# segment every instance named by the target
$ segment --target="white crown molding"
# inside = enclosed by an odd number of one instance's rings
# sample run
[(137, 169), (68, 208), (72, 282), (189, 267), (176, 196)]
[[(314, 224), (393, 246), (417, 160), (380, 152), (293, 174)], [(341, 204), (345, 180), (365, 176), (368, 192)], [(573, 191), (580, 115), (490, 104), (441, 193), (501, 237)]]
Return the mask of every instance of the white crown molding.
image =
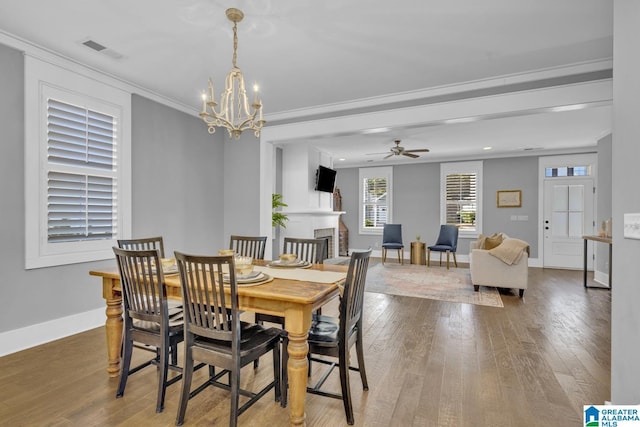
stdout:
[(580, 104), (589, 105), (599, 105), (611, 103), (613, 95), (612, 79), (593, 81), (486, 96), (389, 110), (355, 114), (265, 127), (261, 133), (261, 141), (278, 142), (295, 141), (325, 135), (346, 134), (384, 126), (393, 128), (434, 123), (446, 123), (446, 119), (470, 117), (480, 118), (509, 115), (521, 115), (544, 111), (555, 107)]
[(190, 115), (198, 116), (198, 109), (169, 98), (143, 87), (80, 62), (64, 56), (58, 53), (18, 37), (0, 29), (0, 43), (20, 51), (27, 55), (34, 57), (67, 70), (101, 82), (132, 94), (137, 94)]
[(438, 96), (521, 83), (604, 70), (613, 68), (613, 59), (604, 60), (583, 62), (570, 65), (508, 75), (423, 89), (360, 99), (339, 103), (328, 104), (268, 114), (264, 117), (269, 121), (290, 120), (310, 116), (332, 113), (338, 111), (345, 111), (428, 98)]

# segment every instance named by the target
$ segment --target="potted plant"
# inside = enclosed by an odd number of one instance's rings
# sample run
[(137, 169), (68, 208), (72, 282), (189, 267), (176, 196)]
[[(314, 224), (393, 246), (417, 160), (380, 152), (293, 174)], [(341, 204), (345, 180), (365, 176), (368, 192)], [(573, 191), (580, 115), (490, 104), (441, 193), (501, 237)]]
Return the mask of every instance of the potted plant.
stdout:
[(282, 207), (287, 207), (288, 205), (282, 201), (283, 195), (276, 193), (272, 193), (272, 210), (273, 208), (272, 217), (272, 227), (280, 226), (286, 229), (286, 221), (288, 221), (288, 217), (283, 213), (275, 210)]

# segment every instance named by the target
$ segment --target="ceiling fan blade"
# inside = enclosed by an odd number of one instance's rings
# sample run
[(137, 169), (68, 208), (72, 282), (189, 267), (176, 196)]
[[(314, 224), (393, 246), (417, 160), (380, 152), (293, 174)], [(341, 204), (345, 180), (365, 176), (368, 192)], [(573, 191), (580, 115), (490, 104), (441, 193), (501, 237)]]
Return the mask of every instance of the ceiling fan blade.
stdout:
[(403, 152), (410, 152), (408, 153), (415, 152), (413, 153), (418, 152), (428, 152), (431, 150), (427, 149), (413, 149), (411, 150), (406, 150)]
[(420, 156), (416, 154), (412, 154), (406, 151), (402, 153), (402, 155), (413, 158), (417, 158), (420, 157)]
[(394, 156), (394, 153), (390, 153), (392, 154), (388, 154), (387, 156), (383, 157), (383, 159), (386, 159), (390, 157)]

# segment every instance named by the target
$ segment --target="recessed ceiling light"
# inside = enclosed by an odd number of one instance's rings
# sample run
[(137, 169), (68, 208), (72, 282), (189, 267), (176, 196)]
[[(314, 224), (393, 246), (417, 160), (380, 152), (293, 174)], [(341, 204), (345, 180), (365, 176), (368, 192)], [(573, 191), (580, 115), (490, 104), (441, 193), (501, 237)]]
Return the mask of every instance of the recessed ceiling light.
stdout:
[(388, 132), (392, 129), (387, 127), (383, 127), (381, 128), (376, 128), (364, 130), (360, 133), (365, 134), (372, 134)]
[(340, 158), (337, 160), (341, 161), (345, 161), (347, 159), (343, 158)]
[(450, 124), (465, 123), (477, 121), (480, 119), (477, 117), (462, 117), (460, 118), (449, 119), (442, 121), (446, 124)]
[(551, 108), (552, 113), (553, 112), (557, 112), (570, 111), (583, 109), (587, 107), (587, 105), (585, 104), (572, 104), (574, 105), (569, 105), (559, 106)]
[(483, 147), (483, 150), (492, 150), (492, 147), (490, 146), (487, 146)]

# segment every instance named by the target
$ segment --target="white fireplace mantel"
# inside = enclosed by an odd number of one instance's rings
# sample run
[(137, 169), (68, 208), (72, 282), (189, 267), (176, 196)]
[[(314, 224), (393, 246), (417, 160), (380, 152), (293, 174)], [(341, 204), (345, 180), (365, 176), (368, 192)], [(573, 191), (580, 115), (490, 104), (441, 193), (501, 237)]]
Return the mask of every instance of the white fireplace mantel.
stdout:
[(339, 254), (339, 216), (346, 213), (344, 211), (322, 210), (311, 210), (283, 210), (282, 213), (288, 216), (288, 220), (286, 224), (286, 228), (281, 229), (281, 237), (306, 238), (314, 238), (314, 230), (331, 228), (334, 230), (333, 243), (333, 254)]
[(346, 213), (345, 211), (321, 210), (284, 210), (281, 212), (286, 215), (315, 216), (339, 216)]

